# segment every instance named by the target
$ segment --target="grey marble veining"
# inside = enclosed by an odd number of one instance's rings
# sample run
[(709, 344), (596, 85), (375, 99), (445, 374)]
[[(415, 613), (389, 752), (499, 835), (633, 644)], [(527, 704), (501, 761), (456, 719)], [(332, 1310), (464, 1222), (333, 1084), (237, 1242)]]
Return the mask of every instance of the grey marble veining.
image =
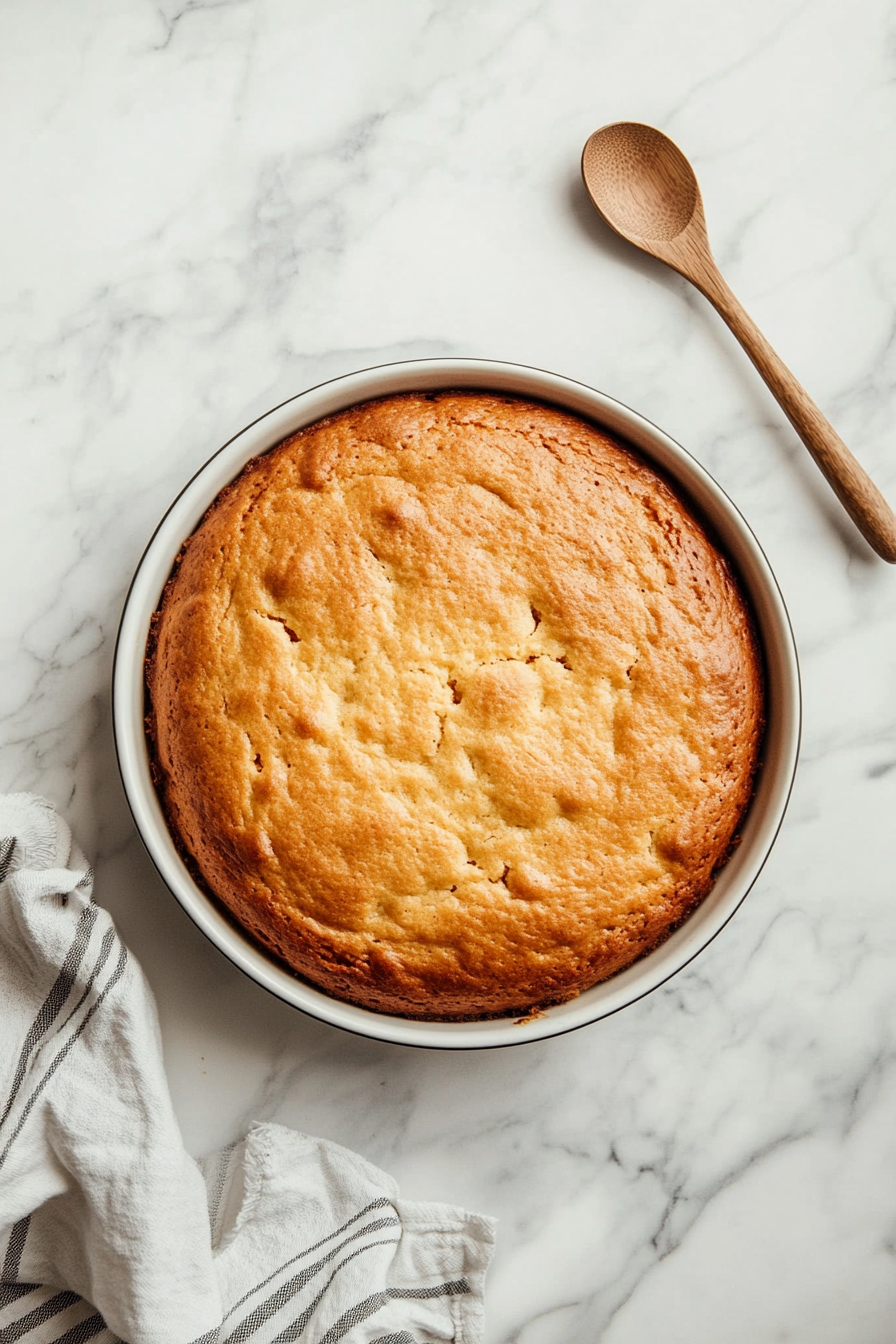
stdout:
[[(892, 0), (662, 4), (657, 0), (312, 3), (308, 0), (10, 1), (0, 9), (0, 169), (4, 186), (0, 348), (2, 628), (0, 787), (42, 791), (64, 810), (98, 869), (98, 889), (157, 991), (174, 1099), (192, 1152), (230, 1141), (251, 1118), (273, 1119), (347, 1143), (395, 1173), (408, 1196), (461, 1202), (502, 1219), (489, 1296), (488, 1344), (718, 1344), (888, 1344), (896, 1332), (896, 573), (870, 556), (722, 323), (683, 281), (614, 239), (595, 216), (577, 180), (582, 142), (600, 123), (630, 116), (665, 128), (696, 164), (714, 248), (732, 286), (892, 499), (896, 499), (896, 6)], [(240, 976), (204, 941), (161, 886), (138, 842), (118, 782), (107, 699), (115, 631), (130, 576), (161, 513), (199, 464), (254, 415), (323, 378), (382, 361), (441, 353), (510, 359), (566, 373), (631, 404), (689, 447), (731, 494), (766, 548), (791, 611), (804, 673), (805, 727), (801, 772), (781, 837), (754, 891), (733, 921), (688, 970), (638, 1005), (566, 1038), (507, 1051), (451, 1056), (359, 1041), (301, 1017)]]

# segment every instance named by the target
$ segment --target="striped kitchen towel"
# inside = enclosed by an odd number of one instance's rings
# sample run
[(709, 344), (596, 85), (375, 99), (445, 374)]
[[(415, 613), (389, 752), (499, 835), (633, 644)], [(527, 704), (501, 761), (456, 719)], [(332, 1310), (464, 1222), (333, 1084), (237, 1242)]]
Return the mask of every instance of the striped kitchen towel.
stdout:
[(92, 874), (64, 823), (45, 800), (17, 793), (0, 801), (0, 1344), (111, 1344), (225, 1344), (299, 1341), (317, 1344), (473, 1344), (481, 1339), (483, 1283), (494, 1242), (493, 1221), (449, 1206), (402, 1201), (392, 1178), (338, 1145), (268, 1124), (254, 1126), (241, 1142), (197, 1165), (184, 1149), (164, 1076), (154, 999), (138, 965), (121, 942), (107, 913), (92, 901)]

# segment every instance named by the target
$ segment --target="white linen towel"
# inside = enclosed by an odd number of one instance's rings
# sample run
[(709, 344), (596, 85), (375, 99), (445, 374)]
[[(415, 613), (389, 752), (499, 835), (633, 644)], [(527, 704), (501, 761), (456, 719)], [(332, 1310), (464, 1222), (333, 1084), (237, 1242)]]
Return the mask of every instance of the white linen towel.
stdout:
[(343, 1147), (274, 1125), (255, 1125), (241, 1142), (197, 1165), (183, 1147), (164, 1075), (154, 1000), (141, 970), (119, 939), (109, 915), (92, 901), (92, 872), (49, 802), (17, 793), (0, 801), (0, 1344), (109, 1344), (225, 1344), (300, 1341), (316, 1344), (474, 1344), (481, 1339), (483, 1282), (494, 1244), (494, 1221), (446, 1205), (403, 1202), (391, 1178)]

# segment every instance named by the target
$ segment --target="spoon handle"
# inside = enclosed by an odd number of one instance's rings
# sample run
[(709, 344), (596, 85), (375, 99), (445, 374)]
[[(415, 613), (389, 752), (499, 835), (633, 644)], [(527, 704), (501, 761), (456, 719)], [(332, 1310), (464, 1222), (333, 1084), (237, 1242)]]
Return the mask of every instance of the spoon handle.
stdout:
[(691, 277), (717, 310), (752, 361), (853, 521), (877, 554), (890, 563), (896, 563), (896, 516), (880, 491), (800, 384), (777, 354), (733, 293), (714, 263), (710, 267), (704, 257), (699, 276)]

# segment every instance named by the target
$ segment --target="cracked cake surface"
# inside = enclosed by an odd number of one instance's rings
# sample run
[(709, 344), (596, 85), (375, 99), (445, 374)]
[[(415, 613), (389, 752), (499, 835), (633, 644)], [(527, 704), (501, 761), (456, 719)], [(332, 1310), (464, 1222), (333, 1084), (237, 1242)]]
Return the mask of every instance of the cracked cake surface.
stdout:
[(673, 491), (642, 459), (599, 428), (552, 407), (498, 394), (404, 394), (360, 405), (301, 431), (247, 467), (220, 495), (181, 553), (156, 615), (148, 660), (149, 727), (157, 784), (170, 827), (195, 874), (244, 929), (293, 970), (333, 996), (382, 1012), (429, 1019), (470, 1019), (525, 1013), (572, 997), (656, 947), (706, 893), (729, 852), (751, 794), (763, 724), (762, 672), (748, 610), (726, 562)]

